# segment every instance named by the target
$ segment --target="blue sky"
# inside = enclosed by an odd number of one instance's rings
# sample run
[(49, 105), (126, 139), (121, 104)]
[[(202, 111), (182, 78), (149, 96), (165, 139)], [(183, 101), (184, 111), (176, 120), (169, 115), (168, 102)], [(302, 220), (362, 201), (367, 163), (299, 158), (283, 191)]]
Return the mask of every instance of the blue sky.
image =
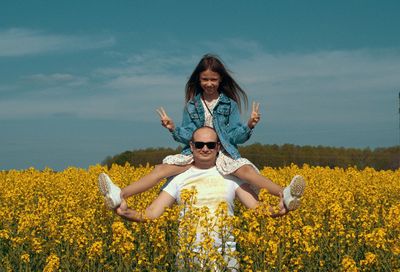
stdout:
[[(261, 102), (262, 119), (248, 143), (312, 145), (366, 148), (386, 147), (399, 144), (398, 94), (400, 90), (400, 1), (200, 1), (1, 1), (0, 17), (0, 169), (35, 167), (41, 169), (47, 166), (60, 171), (69, 166), (86, 167), (100, 162), (107, 156), (134, 149), (150, 147), (174, 147), (178, 146), (160, 124), (155, 109), (163, 105), (176, 123), (180, 123), (184, 102), (184, 84), (203, 54), (210, 52), (220, 56), (242, 87), (246, 90), (250, 100)], [(243, 112), (243, 120), (247, 119), (249, 112)]]

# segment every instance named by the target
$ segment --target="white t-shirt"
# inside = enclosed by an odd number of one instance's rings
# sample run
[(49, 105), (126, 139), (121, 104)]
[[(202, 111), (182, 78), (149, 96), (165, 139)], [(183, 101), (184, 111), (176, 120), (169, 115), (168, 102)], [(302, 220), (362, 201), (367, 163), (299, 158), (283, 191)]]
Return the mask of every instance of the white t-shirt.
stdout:
[[(200, 169), (195, 167), (191, 167), (186, 171), (176, 176), (167, 182), (164, 186), (163, 190), (175, 198), (178, 204), (181, 204), (180, 193), (183, 189), (191, 189), (195, 188), (197, 192), (196, 199), (196, 203), (192, 205), (195, 207), (208, 207), (210, 213), (213, 215), (221, 202), (226, 202), (228, 207), (228, 215), (232, 216), (234, 213), (234, 206), (235, 192), (244, 182), (235, 177), (230, 175), (226, 176), (221, 175), (215, 166), (209, 169)], [(216, 229), (208, 233), (214, 240), (214, 247), (221, 252), (222, 248), (222, 242), (217, 229)], [(232, 251), (236, 251), (236, 242), (231, 232), (225, 239), (225, 249)], [(203, 239), (202, 234), (203, 228), (199, 225), (197, 228), (196, 239), (197, 243), (200, 243)], [(234, 258), (225, 256), (226, 259), (229, 264), (235, 266), (237, 263)], [(200, 251), (200, 246), (197, 246), (193, 251)], [(218, 218), (214, 216), (214, 220), (218, 220)]]
[(207, 206), (212, 214), (221, 202), (226, 202), (228, 205), (228, 214), (233, 216), (235, 193), (236, 189), (244, 183), (234, 176), (230, 175), (224, 176), (219, 173), (215, 166), (208, 169), (201, 169), (193, 167), (169, 180), (166, 185), (164, 185), (163, 190), (175, 198), (178, 204), (181, 204), (180, 193), (183, 189), (191, 189), (194, 187), (197, 191), (197, 200), (195, 204), (196, 207), (200, 207)]

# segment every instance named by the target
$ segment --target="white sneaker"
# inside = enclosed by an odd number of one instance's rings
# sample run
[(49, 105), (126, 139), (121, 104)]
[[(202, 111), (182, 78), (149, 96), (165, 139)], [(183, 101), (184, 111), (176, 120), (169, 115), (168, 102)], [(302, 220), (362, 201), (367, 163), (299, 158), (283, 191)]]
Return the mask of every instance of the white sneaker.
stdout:
[(295, 175), (297, 176), (294, 176), (289, 185), (283, 191), (283, 197), (284, 203), (288, 210), (291, 211), (298, 209), (300, 207), (301, 201), (300, 199), (304, 193), (306, 185), (305, 181), (303, 177), (299, 175)]
[(120, 198), (121, 189), (113, 183), (109, 176), (105, 173), (101, 173), (98, 178), (98, 182), (99, 188), (105, 199), (106, 204), (110, 209), (114, 209), (118, 207), (121, 203), (121, 196)]

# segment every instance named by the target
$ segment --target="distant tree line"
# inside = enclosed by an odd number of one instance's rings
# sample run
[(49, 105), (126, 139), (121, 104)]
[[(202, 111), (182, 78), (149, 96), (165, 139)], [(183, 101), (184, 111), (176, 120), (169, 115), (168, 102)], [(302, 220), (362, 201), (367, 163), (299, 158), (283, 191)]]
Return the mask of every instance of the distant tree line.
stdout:
[[(346, 168), (350, 166), (355, 166), (360, 169), (367, 167), (372, 167), (378, 170), (397, 169), (400, 167), (400, 146), (373, 149), (367, 148), (363, 149), (351, 148), (342, 148), (319, 146), (299, 146), (290, 144), (278, 145), (264, 145), (256, 142), (255, 144), (239, 147), (240, 154), (254, 163), (257, 167), (261, 168), (265, 166), (276, 167), (283, 167), (293, 163), (299, 165), (308, 164), (312, 166), (318, 166), (339, 167)], [(137, 166), (149, 164), (152, 165), (160, 164), (163, 158), (172, 154), (177, 154), (181, 152), (181, 146), (175, 149), (171, 148), (150, 148), (123, 152), (114, 156), (109, 156), (101, 163), (110, 167), (113, 164), (124, 165), (126, 162), (133, 166)]]

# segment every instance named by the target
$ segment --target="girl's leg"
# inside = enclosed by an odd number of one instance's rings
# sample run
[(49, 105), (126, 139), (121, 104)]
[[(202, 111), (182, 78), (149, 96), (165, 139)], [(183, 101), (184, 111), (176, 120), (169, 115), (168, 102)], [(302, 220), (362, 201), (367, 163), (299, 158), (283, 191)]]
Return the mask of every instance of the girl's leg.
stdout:
[(128, 208), (124, 199), (131, 196), (145, 191), (149, 189), (158, 183), (161, 179), (176, 175), (181, 173), (185, 171), (191, 167), (191, 165), (185, 165), (181, 166), (165, 164), (161, 164), (163, 165), (158, 165), (147, 175), (143, 177), (137, 181), (132, 183), (126, 187), (121, 190), (118, 186), (113, 183), (111, 179), (107, 174), (103, 173), (100, 174), (98, 179), (99, 183), (99, 188), (105, 199), (106, 204), (110, 209), (114, 209), (118, 207), (125, 211)]
[(282, 192), (283, 200), (285, 205), (288, 210), (294, 210), (299, 208), (301, 202), (300, 199), (304, 192), (306, 185), (304, 178), (300, 175), (296, 175), (292, 180), (288, 186), (284, 188), (258, 173), (251, 165), (244, 165), (235, 171), (233, 174), (237, 177), (247, 182), (260, 188), (264, 188), (268, 190), (272, 195), (279, 196)]
[(180, 165), (161, 164), (155, 166), (153, 170), (147, 175), (132, 183), (126, 187), (121, 190), (121, 197), (125, 199), (135, 194), (141, 193), (153, 187), (160, 181), (165, 178), (177, 175), (185, 171), (191, 167), (191, 165), (184, 165), (180, 166)]
[(259, 173), (250, 165), (243, 165), (243, 166), (237, 169), (233, 174), (234, 175), (242, 180), (243, 180), (259, 188), (263, 188), (267, 189), (270, 194), (277, 196), (279, 196), (279, 193), (283, 192), (283, 187), (273, 182), (269, 179), (263, 176)]

